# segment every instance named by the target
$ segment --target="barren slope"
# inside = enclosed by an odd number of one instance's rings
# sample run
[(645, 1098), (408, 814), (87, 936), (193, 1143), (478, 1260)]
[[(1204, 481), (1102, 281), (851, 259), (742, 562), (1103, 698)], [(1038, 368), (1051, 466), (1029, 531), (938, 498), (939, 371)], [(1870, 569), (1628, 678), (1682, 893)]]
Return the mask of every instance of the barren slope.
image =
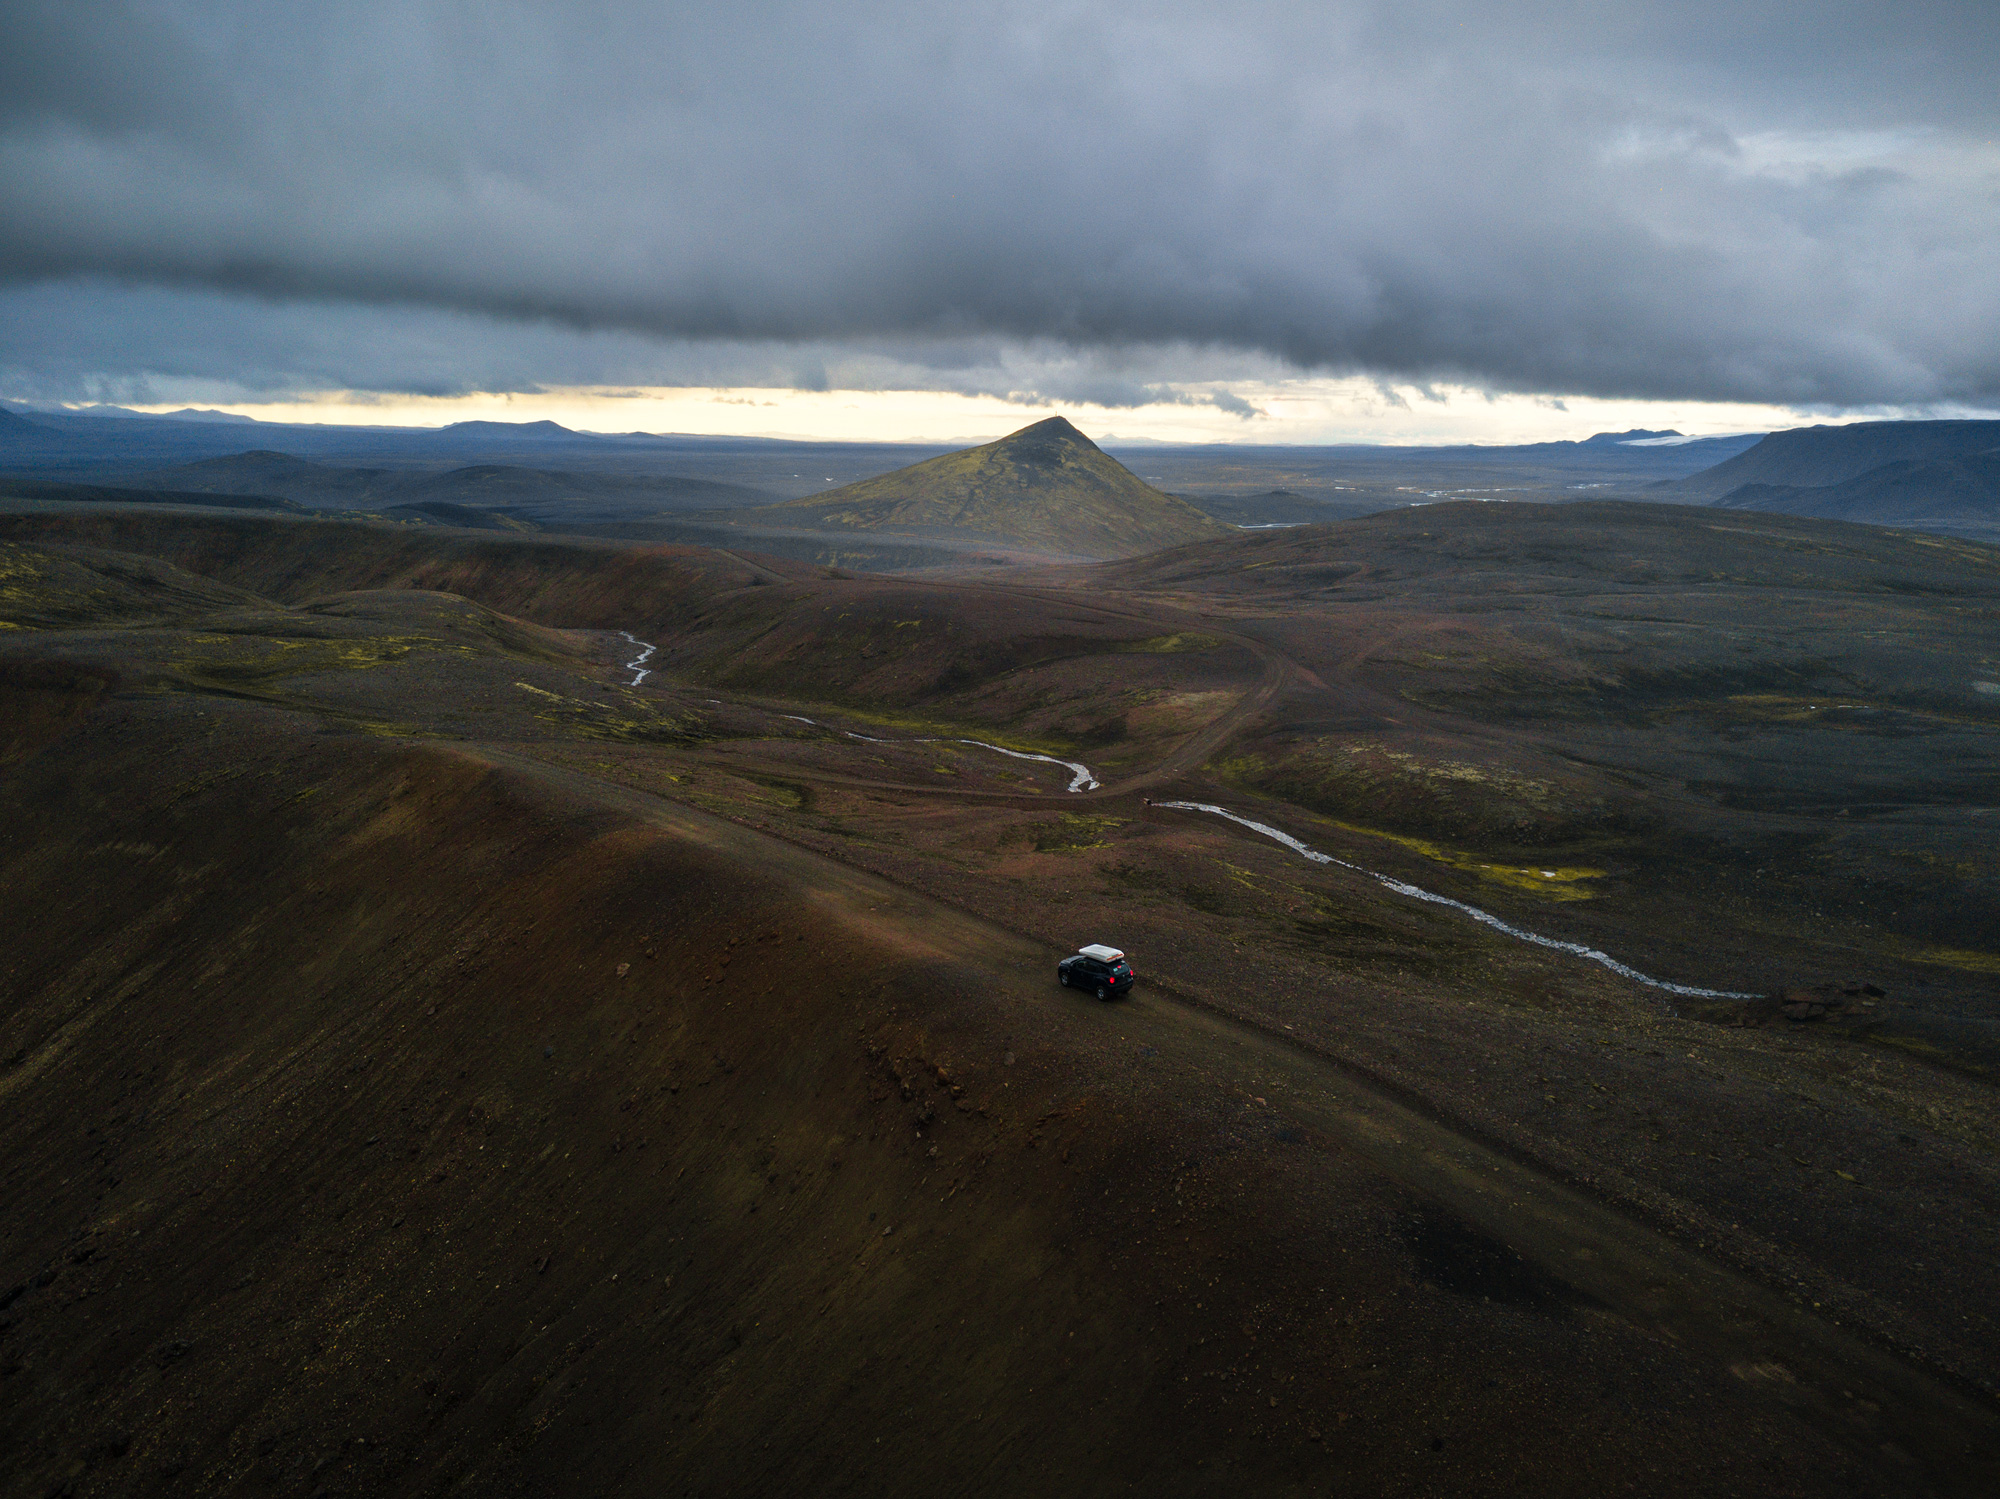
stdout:
[[(438, 750), (300, 734), (281, 712), (188, 697), (107, 703), (0, 784), (7, 830), (5, 1151), (9, 1196), (36, 1209), (8, 1215), (5, 1461), (15, 1491), (659, 1492), (666, 1487), (765, 1492), (1276, 1491), (1358, 1485), (1375, 1492), (1544, 1492), (1912, 1492), (1978, 1481), (1932, 1430), (1980, 1418), (1748, 1291), (1726, 1336), (1706, 1322), (1707, 1271), (1531, 1179), (1492, 1191), (1476, 1158), (1452, 1175), (1345, 1145), (1348, 1106), (1312, 1096), (1316, 1064), (1158, 1007), (1108, 1011), (1057, 1000), (1029, 945), (686, 812), (661, 819)], [(1513, 1195), (1603, 1247), (1579, 1287), (1478, 1227)], [(1908, 1470), (1874, 1450), (1887, 1438), (1928, 1452)], [(1754, 1372), (1781, 1354), (1790, 1384)]]
[(1059, 416), (1034, 424), (994, 443), (934, 458), (892, 473), (740, 516), (769, 525), (786, 524), (924, 538), (946, 537), (1008, 544), (1061, 555), (1095, 558), (1125, 556), (1223, 534), (1226, 529), (1187, 503), (1148, 486)]
[[(1812, 522), (1637, 506), (1465, 507), (1197, 547), (1130, 564), (946, 583), (843, 579), (695, 549), (631, 549), (144, 513), (9, 522), (1, 784), (0, 1154), (11, 1199), (41, 1205), (0, 1227), (0, 1464), (31, 1491), (550, 1490), (1318, 1492), (1986, 1492), (2000, 1339), (1984, 1296), (1996, 1219), (1994, 1086), (1965, 1037), (1992, 1008), (1976, 801), (1995, 756), (1977, 676), (2000, 570), (1990, 550)], [(1404, 893), (1414, 886), (1717, 988), (1883, 979), (1813, 1025), (1731, 1002), (1715, 1013)], [(1092, 936), (1140, 955), (1139, 1001), (1108, 1008), (1055, 988), (1052, 958)], [(1348, 862), (1320, 866), (1243, 825), (1140, 800), (1226, 802)], [(1107, 785), (1092, 794), (994, 744), (1088, 760)], [(1840, 777), (1864, 770), (1897, 795), (1858, 820)]]

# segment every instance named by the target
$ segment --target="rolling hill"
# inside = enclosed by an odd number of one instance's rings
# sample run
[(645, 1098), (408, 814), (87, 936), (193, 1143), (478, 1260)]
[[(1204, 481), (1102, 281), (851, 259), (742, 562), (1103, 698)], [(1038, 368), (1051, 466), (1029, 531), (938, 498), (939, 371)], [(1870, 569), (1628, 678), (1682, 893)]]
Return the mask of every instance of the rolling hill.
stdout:
[(69, 446), (63, 433), (0, 407), (0, 460), (38, 459), (58, 455), (66, 451)]
[[(2000, 448), (2000, 421), (1876, 421), (1836, 427), (1819, 426), (1770, 433), (1750, 449), (1689, 477), (1650, 488), (1643, 497), (1698, 504), (1718, 500), (1748, 483), (1817, 489), (1842, 484), (1891, 463), (1945, 460)], [(1873, 516), (1851, 515), (1846, 519), (1873, 520)]]
[(763, 504), (769, 492), (729, 483), (667, 475), (582, 474), (498, 464), (469, 465), (440, 472), (423, 469), (337, 466), (274, 451), (249, 451), (149, 472), (141, 476), (141, 484), (177, 491), (281, 496), (313, 508), (401, 511), (443, 505), (465, 511), (504, 509), (546, 524), (624, 520), (689, 509)]
[(1228, 534), (1230, 530), (1181, 499), (1154, 489), (1106, 454), (1065, 419), (1054, 416), (993, 443), (948, 454), (822, 494), (738, 514), (739, 519), (765, 525), (995, 543), (1061, 555), (1096, 558), (1124, 557)]
[(1713, 503), (1724, 508), (1781, 513), (1985, 536), (2000, 532), (2000, 445), (1991, 451), (1941, 459), (1895, 461), (1840, 483), (1820, 487), (1746, 482)]
[[(1375, 1493), (1990, 1495), (2000, 1489), (2000, 1336), (1987, 1315), (2000, 1186), (1990, 1135), (2000, 1042), (1990, 816), (2000, 759), (2000, 686), (1989, 667), (2000, 549), (1824, 520), (1667, 504), (1443, 502), (1340, 523), (1223, 536), (1120, 562), (882, 579), (677, 546), (168, 506), (0, 506), (0, 1148), (12, 1211), (0, 1223), (0, 1492), (42, 1494)], [(1144, 959), (1138, 1001), (1109, 1007), (1059, 986), (1053, 960), (1088, 935)]]
[(297, 512), (305, 508), (285, 499), (263, 494), (221, 494), (184, 490), (77, 484), (28, 478), (0, 477), (0, 498), (22, 500), (94, 504), (195, 506), (240, 510)]
[(139, 483), (166, 489), (221, 494), (273, 494), (313, 507), (364, 508), (410, 476), (378, 467), (346, 467), (313, 462), (279, 451), (252, 450), (156, 470), (139, 476)]

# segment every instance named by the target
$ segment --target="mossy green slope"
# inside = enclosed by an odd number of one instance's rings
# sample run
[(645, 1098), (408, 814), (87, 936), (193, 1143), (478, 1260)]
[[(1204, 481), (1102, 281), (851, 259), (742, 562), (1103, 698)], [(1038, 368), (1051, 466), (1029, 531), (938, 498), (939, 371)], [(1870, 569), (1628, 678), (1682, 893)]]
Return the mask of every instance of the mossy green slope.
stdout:
[(945, 455), (894, 472), (754, 513), (769, 521), (925, 537), (951, 536), (1094, 558), (1130, 556), (1231, 533), (1188, 503), (1148, 486), (1060, 416), (1024, 428), (994, 443)]

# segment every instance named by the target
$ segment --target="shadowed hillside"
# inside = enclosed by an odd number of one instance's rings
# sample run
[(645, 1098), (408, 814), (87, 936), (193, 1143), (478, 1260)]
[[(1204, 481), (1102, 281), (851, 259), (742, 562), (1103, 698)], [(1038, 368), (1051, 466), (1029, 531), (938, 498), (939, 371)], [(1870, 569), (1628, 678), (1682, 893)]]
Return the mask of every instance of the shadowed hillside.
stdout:
[[(342, 466), (310, 461), (276, 451), (250, 451), (149, 472), (135, 481), (164, 489), (226, 495), (274, 495), (315, 508), (359, 510), (438, 517), (429, 507), (451, 506), (453, 518), (444, 523), (503, 529), (508, 518), (571, 523), (601, 522), (697, 508), (756, 505), (770, 497), (765, 492), (740, 485), (673, 476), (576, 473), (502, 464), (476, 464), (435, 472), (425, 469)], [(472, 511), (498, 511), (499, 519), (482, 522), (470, 516)]]
[[(858, 578), (709, 551), (142, 508), (16, 515), (0, 535), (0, 1166), (0, 1348), (0, 1472), (19, 1493), (1117, 1493), (1578, 1493), (1797, 1495), (1991, 1493), (1997, 1335), (1984, 1302), (1993, 1230), (1993, 704), (1990, 628), (2000, 551), (1911, 533), (1677, 506), (1461, 504), (1201, 543), (1098, 568), (983, 569), (975, 578)], [(1053, 958), (1093, 938), (1141, 959), (1140, 993), (1111, 1005), (1056, 984)]]
[[(1906, 1473), (1881, 1457), (1872, 1416), (1846, 1435), (1801, 1403), (1709, 1366), (1742, 1355), (1704, 1330), (1675, 1252), (1619, 1243), (1653, 1298), (1636, 1323), (1477, 1225), (1497, 1157), (1438, 1200), (1346, 1145), (1311, 1055), (1172, 1005), (1113, 1009), (1055, 998), (1041, 945), (730, 823), (562, 772), (317, 727), (312, 716), (203, 694), (123, 693), (104, 675), (6, 671), (0, 700), (34, 704), (32, 756), (0, 777), (0, 937), (9, 981), (0, 1010), (0, 1140), (14, 1212), (0, 1220), (3, 1460), (10, 1493), (1092, 1493), (1509, 1492), (1493, 1475), (1533, 1473), (1538, 1494), (1600, 1495), (1628, 1471), (1670, 1472), (1712, 1494), (1824, 1493), (1849, 1477), (1869, 1492), (1975, 1492), (1981, 1461), (1949, 1451)], [(1785, 1358), (1893, 1407), (1892, 1434), (1976, 1431), (1982, 1416), (1917, 1403), (1848, 1346)], [(1534, 1183), (1537, 1201), (1604, 1239), (1590, 1208)], [(1403, 1113), (1389, 1137), (1435, 1128)]]
[(459, 594), (524, 617), (568, 627), (615, 629), (639, 620), (672, 621), (717, 591), (758, 586), (765, 581), (757, 568), (709, 549), (667, 546), (619, 546), (550, 540), (456, 536), (431, 530), (347, 521), (275, 524), (246, 517), (153, 516), (142, 511), (49, 517), (0, 517), (0, 537), (29, 538), (159, 556), (183, 568), (286, 603), (357, 589), (424, 589)]
[[(1772, 432), (1751, 448), (1693, 476), (1649, 489), (1646, 497), (1697, 503), (1718, 499), (1747, 483), (1817, 488), (1841, 484), (1891, 463), (1946, 459), (2000, 449), (2000, 421), (1952, 420), (1948, 421), (1888, 421)], [(1874, 521), (1873, 515), (1847, 514), (1839, 518)]]
[(1814, 487), (1763, 483), (1744, 483), (1715, 502), (1717, 507), (1798, 515), (2000, 538), (2000, 441), (1994, 450), (1940, 459), (1895, 461), (1838, 484)]
[(224, 494), (166, 489), (144, 489), (49, 481), (36, 479), (0, 477), (0, 497), (82, 504), (197, 506), (202, 508), (294, 512), (303, 508), (288, 500), (258, 493)]
[(794, 525), (930, 538), (947, 537), (1007, 544), (1056, 554), (1087, 557), (1127, 556), (1222, 534), (1226, 529), (1191, 505), (1145, 484), (1061, 417), (1053, 417), (990, 444), (945, 455), (882, 476), (740, 516), (766, 525)]

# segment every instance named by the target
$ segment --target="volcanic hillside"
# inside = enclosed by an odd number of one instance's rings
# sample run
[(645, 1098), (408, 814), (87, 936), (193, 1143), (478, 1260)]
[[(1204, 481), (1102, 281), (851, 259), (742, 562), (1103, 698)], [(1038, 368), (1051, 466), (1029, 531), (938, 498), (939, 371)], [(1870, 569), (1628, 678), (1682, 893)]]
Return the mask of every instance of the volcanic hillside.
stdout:
[(1128, 556), (1227, 534), (1227, 529), (1186, 502), (1148, 486), (1060, 416), (1031, 425), (991, 444), (945, 455), (823, 494), (742, 514), (761, 523), (1000, 543), (1066, 556), (1105, 558)]
[(1897, 460), (1840, 483), (1821, 487), (1747, 482), (1713, 503), (1719, 507), (1821, 517), (1985, 537), (2000, 535), (2000, 443), (1994, 450), (1934, 460)]
[[(2000, 1195), (1993, 806), (2000, 724), (1992, 638), (2000, 548), (1834, 522), (1657, 504), (1449, 504), (1205, 542), (1114, 564), (875, 579), (721, 551), (152, 505), (48, 508), (28, 500), (0, 533), (0, 1186), (0, 1494), (883, 1493), (1988, 1495), (2000, 1490), (2000, 1337), (1987, 1292)], [(1142, 959), (1139, 994), (1107, 1005), (1056, 982), (1054, 959), (1088, 936)]]
[[(1773, 432), (1749, 450), (1685, 479), (1651, 488), (1646, 497), (1693, 503), (1716, 501), (1747, 484), (1815, 488), (1841, 485), (1889, 465), (1934, 462), (2000, 449), (2000, 421), (1953, 420), (1924, 422), (1904, 421), (1864, 423)], [(1873, 520), (1874, 516), (1829, 511), (1817, 512), (1852, 520)]]

